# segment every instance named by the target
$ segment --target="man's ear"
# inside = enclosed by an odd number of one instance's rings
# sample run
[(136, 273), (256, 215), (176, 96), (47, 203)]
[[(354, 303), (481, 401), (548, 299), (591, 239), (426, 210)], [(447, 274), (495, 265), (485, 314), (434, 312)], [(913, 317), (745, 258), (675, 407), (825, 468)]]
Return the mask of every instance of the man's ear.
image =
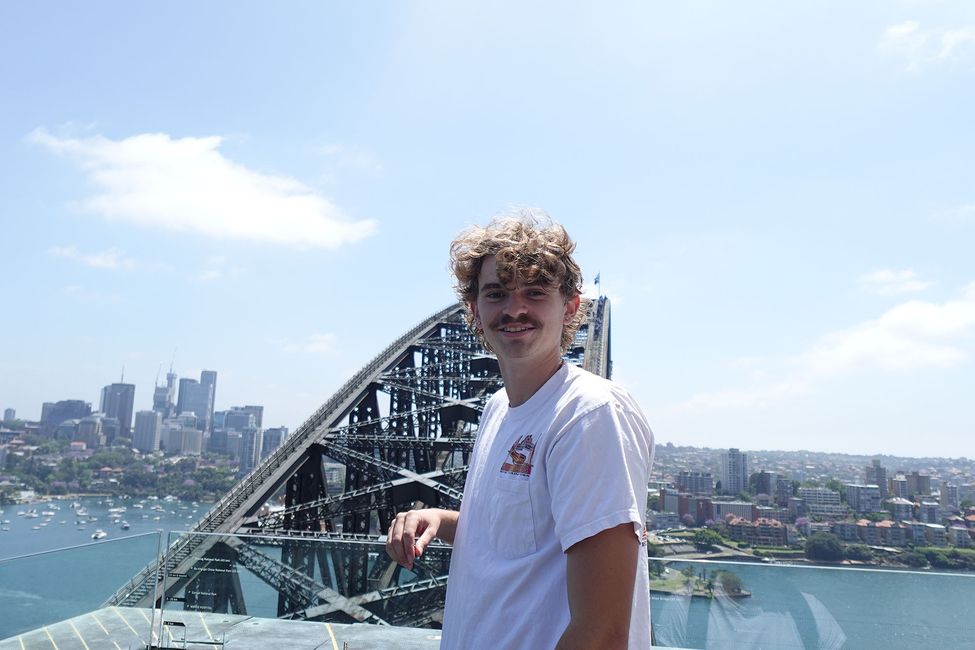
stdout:
[(473, 322), (475, 327), (481, 327), (480, 317), (478, 313), (477, 308), (476, 302), (467, 303), (473, 317)]
[(581, 299), (579, 295), (575, 295), (575, 296), (566, 301), (564, 318), (563, 323), (566, 324), (570, 323), (575, 317), (580, 307)]

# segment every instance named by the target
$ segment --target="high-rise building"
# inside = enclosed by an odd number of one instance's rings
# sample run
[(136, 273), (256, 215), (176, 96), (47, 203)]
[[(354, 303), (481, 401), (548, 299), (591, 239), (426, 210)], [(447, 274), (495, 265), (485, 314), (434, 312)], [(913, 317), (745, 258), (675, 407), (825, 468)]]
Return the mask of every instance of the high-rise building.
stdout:
[(777, 477), (775, 484), (775, 492), (774, 497), (775, 503), (781, 507), (787, 507), (791, 498), (793, 497), (793, 490), (792, 483), (788, 478), (782, 477)]
[(762, 470), (750, 478), (752, 490), (755, 495), (762, 494), (773, 496), (776, 488), (778, 476), (777, 474)]
[(931, 495), (931, 480), (929, 475), (922, 475), (916, 470), (905, 476), (907, 483), (907, 489), (910, 496), (915, 497), (921, 495)]
[(11, 408), (4, 409), (3, 421), (8, 422), (14, 421), (16, 418), (16, 414), (15, 409)]
[(846, 484), (846, 501), (855, 513), (871, 513), (881, 511), (881, 503), (880, 490), (879, 486), (874, 485)]
[(725, 494), (731, 494), (736, 495), (746, 490), (748, 476), (746, 454), (742, 453), (737, 448), (730, 448), (728, 452), (722, 454), (721, 461), (721, 492)]
[(179, 382), (179, 392), (176, 411), (178, 416), (193, 413), (198, 419), (202, 430), (208, 429), (207, 416), (210, 410), (209, 401), (210, 387), (200, 384), (197, 380), (189, 378), (181, 378)]
[(213, 427), (213, 416), (215, 401), (215, 396), (217, 377), (217, 371), (203, 370), (201, 374), (200, 384), (208, 387), (209, 392), (208, 397), (208, 410), (205, 416), (206, 420), (207, 426), (204, 430), (207, 436), (212, 433)]
[(806, 510), (810, 515), (831, 516), (844, 516), (847, 512), (847, 507), (841, 503), (840, 492), (825, 488), (814, 488), (800, 487), (798, 490), (798, 497), (804, 501)]
[(163, 421), (161, 432), (161, 444), (167, 455), (177, 454), (184, 455), (200, 455), (202, 448), (202, 430), (198, 428), (199, 418), (190, 411), (181, 415)]
[[(127, 437), (131, 436), (131, 430), (134, 404), (135, 384), (113, 383), (102, 388), (100, 410), (107, 417), (116, 418), (119, 423), (119, 434)], [(112, 442), (111, 437), (108, 442)]]
[(242, 477), (254, 469), (258, 464), (263, 443), (262, 431), (260, 428), (252, 427), (240, 431), (241, 436), (240, 441), (240, 460), (239, 473)]
[(231, 410), (225, 412), (224, 419), (224, 428), (228, 430), (242, 431), (248, 428), (259, 428), (254, 414), (243, 407), (231, 407)]
[(102, 428), (102, 432), (105, 436), (106, 442), (110, 444), (118, 438), (121, 434), (120, 421), (116, 418), (107, 416), (102, 413), (92, 414), (101, 416)]
[(940, 503), (943, 508), (958, 508), (960, 503), (958, 486), (943, 483), (940, 489)]
[(42, 430), (47, 435), (53, 435), (57, 431), (60, 424), (69, 419), (79, 420), (91, 415), (91, 404), (82, 400), (63, 400), (54, 403), (46, 402), (42, 405), (41, 423), (43, 424)]
[(54, 437), (58, 440), (75, 441), (79, 424), (81, 422), (81, 418), (70, 418), (62, 421), (51, 430)]
[(908, 488), (907, 478), (900, 474), (888, 479), (888, 494), (893, 497), (907, 499), (910, 495)]
[(179, 379), (179, 394), (176, 409), (176, 414), (181, 415), (192, 411), (199, 419), (199, 427), (207, 438), (212, 430), (213, 411), (217, 372), (204, 370), (201, 374), (201, 381), (188, 378)]
[(713, 494), (714, 484), (711, 472), (699, 472), (681, 471), (675, 480), (675, 484), (680, 492), (703, 495), (709, 495)]
[(92, 449), (104, 446), (106, 437), (103, 431), (103, 423), (101, 415), (96, 413), (81, 419), (76, 426), (73, 441), (80, 441), (85, 443), (87, 448)]
[(264, 407), (261, 405), (247, 405), (242, 407), (234, 407), (236, 408), (253, 414), (255, 418), (255, 425), (258, 429), (263, 427), (263, 413)]
[(871, 465), (864, 468), (864, 483), (868, 485), (878, 485), (882, 501), (888, 498), (888, 481), (887, 470), (880, 463), (880, 459), (873, 459)]
[(270, 428), (263, 431), (263, 440), (261, 452), (261, 459), (268, 457), (276, 449), (282, 445), (289, 432), (288, 427), (283, 427)]
[(160, 445), (161, 424), (162, 420), (161, 415), (157, 412), (153, 410), (151, 411), (139, 411), (135, 417), (135, 428), (133, 438), (133, 447), (144, 453), (150, 453), (159, 449)]
[(240, 455), (242, 435), (239, 431), (227, 430), (225, 433), (225, 438), (224, 442), (225, 448), (224, 453), (234, 458), (239, 458)]
[(176, 414), (176, 383), (178, 378), (176, 374), (171, 371), (166, 375), (166, 385), (155, 385), (153, 396), (153, 410), (160, 414), (163, 419), (169, 418)]

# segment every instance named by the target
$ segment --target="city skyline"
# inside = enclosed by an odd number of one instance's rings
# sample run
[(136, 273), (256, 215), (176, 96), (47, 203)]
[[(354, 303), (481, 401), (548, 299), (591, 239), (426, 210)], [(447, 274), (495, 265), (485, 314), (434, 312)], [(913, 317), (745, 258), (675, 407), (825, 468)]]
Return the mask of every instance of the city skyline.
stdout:
[(135, 411), (151, 408), (153, 380), (174, 363), (181, 379), (219, 368), (221, 404), (264, 404), (270, 423), (295, 429), (353, 374), (402, 333), (454, 300), (446, 264), (448, 243), (457, 232), (513, 205), (543, 207), (574, 236), (590, 294), (596, 275), (613, 303), (613, 375), (641, 402), (659, 442), (727, 449), (798, 449), (912, 456), (971, 457), (975, 415), (969, 404), (975, 377), (975, 204), (970, 157), (975, 135), (969, 127), (975, 72), (975, 7), (905, 1), (787, 7), (771, 2), (661, 6), (636, 3), (573, 9), (554, 4), (449, 7), (418, 2), (384, 9), (334, 5), (282, 9), (222, 2), (143, 8), (113, 1), (93, 7), (60, 6), (56, 21), (44, 7), (16, 4), (0, 6), (0, 80), (16, 99), (0, 109), (0, 231), (7, 246), (0, 267), (7, 313), (0, 326), (0, 406), (37, 421), (43, 401), (78, 399), (99, 404), (99, 389), (120, 377), (136, 386)]

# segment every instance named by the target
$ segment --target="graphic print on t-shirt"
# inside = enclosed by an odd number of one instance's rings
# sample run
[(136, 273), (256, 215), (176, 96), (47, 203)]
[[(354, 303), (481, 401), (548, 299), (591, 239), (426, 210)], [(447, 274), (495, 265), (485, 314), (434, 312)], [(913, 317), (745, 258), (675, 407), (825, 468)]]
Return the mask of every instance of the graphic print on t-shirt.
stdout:
[(505, 461), (501, 468), (501, 473), (527, 477), (531, 475), (532, 467), (532, 459), (535, 449), (535, 444), (531, 434), (520, 437), (516, 440), (508, 451)]

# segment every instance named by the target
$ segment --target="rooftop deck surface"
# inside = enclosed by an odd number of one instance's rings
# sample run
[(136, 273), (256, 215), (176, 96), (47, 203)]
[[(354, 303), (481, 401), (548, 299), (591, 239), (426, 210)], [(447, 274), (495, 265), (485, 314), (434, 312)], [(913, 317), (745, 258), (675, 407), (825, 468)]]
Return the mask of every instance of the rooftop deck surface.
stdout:
[(11, 637), (0, 641), (0, 650), (131, 650), (147, 647), (151, 637), (153, 647), (170, 648), (248, 650), (283, 648), (290, 650), (382, 650), (395, 647), (399, 650), (432, 650), (440, 647), (440, 634), (438, 630), (354, 624), (342, 624), (284, 620), (235, 615), (176, 611), (165, 611), (162, 642), (158, 642), (158, 611), (154, 627), (149, 609), (121, 607), (108, 607)]

